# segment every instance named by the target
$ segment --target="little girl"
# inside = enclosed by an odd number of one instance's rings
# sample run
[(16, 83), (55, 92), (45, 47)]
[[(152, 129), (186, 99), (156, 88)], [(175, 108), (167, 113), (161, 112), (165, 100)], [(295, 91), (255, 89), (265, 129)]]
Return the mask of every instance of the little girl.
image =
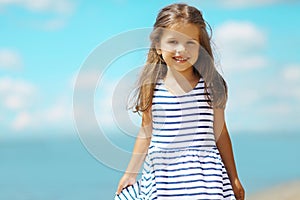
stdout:
[[(213, 56), (206, 24), (200, 11), (193, 7), (185, 4), (172, 4), (162, 9), (158, 15), (151, 36), (151, 47), (148, 54), (147, 61), (139, 78), (133, 106), (136, 112), (142, 112), (142, 124), (133, 151), (132, 156), (125, 173), (119, 182), (115, 199), (151, 200), (156, 199), (160, 200), (213, 199), (244, 200), (244, 190), (239, 180), (234, 161), (231, 143), (224, 117), (224, 110), (227, 98), (227, 87), (225, 82), (214, 66)], [(143, 169), (141, 178), (136, 182), (136, 178), (143, 162)]]

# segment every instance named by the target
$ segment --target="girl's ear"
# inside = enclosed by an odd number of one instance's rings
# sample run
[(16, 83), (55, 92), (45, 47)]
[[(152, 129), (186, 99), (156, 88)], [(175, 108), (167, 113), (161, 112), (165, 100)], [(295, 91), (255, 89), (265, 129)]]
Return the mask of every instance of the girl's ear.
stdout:
[(161, 49), (156, 49), (157, 54), (159, 55), (163, 54), (162, 53)]
[(155, 46), (157, 54), (160, 55), (162, 54), (162, 52), (159, 45), (158, 44)]

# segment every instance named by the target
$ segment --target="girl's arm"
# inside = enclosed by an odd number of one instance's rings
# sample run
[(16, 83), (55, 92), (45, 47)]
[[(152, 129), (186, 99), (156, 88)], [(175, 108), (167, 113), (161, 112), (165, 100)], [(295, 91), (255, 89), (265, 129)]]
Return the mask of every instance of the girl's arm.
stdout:
[(147, 153), (149, 145), (151, 140), (152, 126), (152, 120), (151, 116), (150, 111), (144, 111), (142, 117), (142, 124), (140, 130), (136, 139), (135, 144), (133, 150), (131, 159), (126, 170), (126, 173), (131, 173), (137, 175), (139, 171)]
[(148, 148), (151, 140), (152, 128), (152, 122), (151, 109), (150, 107), (149, 111), (144, 111), (142, 115), (142, 124), (140, 130), (136, 139), (132, 154), (132, 156), (125, 173), (119, 182), (116, 194), (119, 194), (122, 190), (122, 189), (135, 183), (136, 179), (136, 178), (148, 151)]
[(224, 114), (224, 109), (214, 109), (214, 127), (216, 142), (218, 148), (223, 162), (227, 171), (230, 180), (236, 197), (239, 200), (243, 200), (244, 198), (244, 193), (245, 193), (243, 188), (238, 177), (238, 173), (237, 172), (233, 154), (232, 146), (229, 134), (226, 125)]
[(224, 109), (214, 109), (214, 130), (216, 142), (218, 148), (221, 156), (224, 163), (230, 179), (231, 180), (238, 177), (233, 155), (232, 146), (229, 134), (228, 133), (225, 121), (224, 113)]

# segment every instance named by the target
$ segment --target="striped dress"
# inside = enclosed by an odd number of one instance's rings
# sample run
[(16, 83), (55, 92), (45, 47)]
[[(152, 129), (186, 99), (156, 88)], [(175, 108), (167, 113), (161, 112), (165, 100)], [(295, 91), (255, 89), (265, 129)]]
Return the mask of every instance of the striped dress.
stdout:
[(233, 200), (235, 199), (230, 181), (216, 145), (213, 130), (213, 109), (209, 106), (204, 87), (204, 82), (201, 78), (194, 89), (182, 95), (174, 95), (168, 91), (162, 80), (157, 81), (154, 93), (152, 107), (152, 114), (153, 128), (151, 142), (145, 159), (141, 178), (131, 186), (124, 188), (120, 194), (115, 196), (115, 200), (152, 200), (156, 199), (161, 200), (205, 200), (219, 199)]

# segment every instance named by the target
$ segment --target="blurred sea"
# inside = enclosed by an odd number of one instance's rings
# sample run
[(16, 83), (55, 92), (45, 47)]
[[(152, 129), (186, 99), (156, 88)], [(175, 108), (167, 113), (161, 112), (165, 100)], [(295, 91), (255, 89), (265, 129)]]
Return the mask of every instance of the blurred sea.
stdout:
[[(7, 137), (1, 132), (0, 143), (0, 199), (3, 200), (107, 200), (113, 199), (119, 179), (122, 175), (122, 172), (111, 169), (95, 159), (85, 148), (76, 133), (65, 136), (18, 137)], [(300, 134), (296, 133), (283, 133), (279, 134), (263, 133), (238, 133), (231, 135), (238, 172), (241, 180), (245, 188), (247, 195), (254, 193), (277, 184), (293, 180), (300, 179), (300, 161), (299, 157), (300, 143)], [(131, 138), (127, 140), (112, 137), (112, 141), (119, 145), (124, 146), (128, 149), (132, 149), (135, 140)], [(103, 153), (109, 154), (109, 150)]]

